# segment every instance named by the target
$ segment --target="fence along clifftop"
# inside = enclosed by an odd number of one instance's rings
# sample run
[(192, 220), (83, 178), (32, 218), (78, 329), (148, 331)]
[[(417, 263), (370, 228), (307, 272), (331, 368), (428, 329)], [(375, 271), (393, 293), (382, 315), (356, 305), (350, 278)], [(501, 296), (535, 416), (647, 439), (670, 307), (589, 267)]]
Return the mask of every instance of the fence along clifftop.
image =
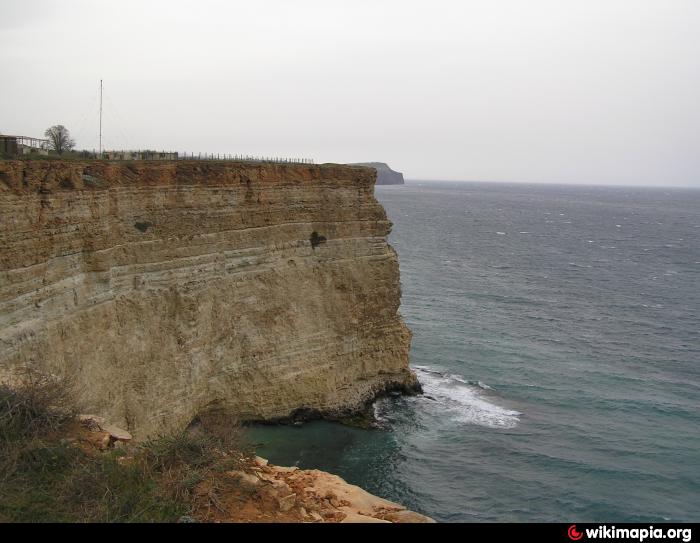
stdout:
[(309, 158), (289, 157), (271, 157), (252, 155), (220, 153), (183, 153), (163, 151), (140, 150), (136, 151), (105, 151), (101, 153), (94, 152), (87, 152), (88, 157), (83, 151), (82, 156), (98, 159), (111, 160), (118, 161), (123, 160), (127, 161), (134, 160), (192, 160), (253, 162), (303, 164), (314, 164), (314, 160)]

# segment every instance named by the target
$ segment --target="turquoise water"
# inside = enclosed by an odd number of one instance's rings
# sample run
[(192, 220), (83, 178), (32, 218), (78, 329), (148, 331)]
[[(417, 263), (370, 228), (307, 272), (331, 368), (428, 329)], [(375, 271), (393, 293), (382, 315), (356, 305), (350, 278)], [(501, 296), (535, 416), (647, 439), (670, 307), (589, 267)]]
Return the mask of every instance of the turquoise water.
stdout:
[(410, 361), (425, 389), (424, 397), (382, 399), (375, 408), (385, 430), (359, 430), (321, 421), (300, 427), (255, 427), (249, 433), (260, 454), (279, 464), (329, 470), (377, 494), (444, 521), (508, 521), (647, 522), (700, 521), (700, 190), (580, 187), (463, 183), (410, 183), (404, 186), (377, 187), (376, 193), (395, 225), (389, 240), (399, 253), (403, 295), (401, 312), (414, 334)]

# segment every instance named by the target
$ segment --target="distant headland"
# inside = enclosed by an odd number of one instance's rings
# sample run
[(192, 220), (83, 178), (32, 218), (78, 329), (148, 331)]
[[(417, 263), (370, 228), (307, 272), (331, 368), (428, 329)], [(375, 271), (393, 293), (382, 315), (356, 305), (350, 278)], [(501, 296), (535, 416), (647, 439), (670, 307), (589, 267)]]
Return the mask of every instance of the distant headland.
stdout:
[(377, 178), (376, 185), (389, 185), (404, 184), (403, 173), (392, 170), (386, 163), (378, 162), (368, 162), (364, 163), (353, 163), (348, 165), (355, 166), (363, 166), (375, 168), (377, 172)]

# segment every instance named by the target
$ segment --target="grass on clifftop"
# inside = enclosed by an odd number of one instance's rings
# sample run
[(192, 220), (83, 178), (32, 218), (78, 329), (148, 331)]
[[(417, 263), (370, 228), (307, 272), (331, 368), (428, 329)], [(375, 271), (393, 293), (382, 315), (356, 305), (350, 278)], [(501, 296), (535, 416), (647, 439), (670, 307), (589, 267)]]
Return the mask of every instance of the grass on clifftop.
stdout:
[(75, 418), (76, 413), (69, 409), (64, 386), (50, 379), (32, 380), (12, 389), (0, 384), (0, 522), (175, 522), (192, 511), (194, 488), (213, 473), (234, 469), (240, 461), (240, 455), (223, 452), (236, 450), (238, 432), (225, 422), (214, 417), (202, 418), (198, 431), (158, 438), (136, 446), (100, 451), (79, 437), (82, 428)]

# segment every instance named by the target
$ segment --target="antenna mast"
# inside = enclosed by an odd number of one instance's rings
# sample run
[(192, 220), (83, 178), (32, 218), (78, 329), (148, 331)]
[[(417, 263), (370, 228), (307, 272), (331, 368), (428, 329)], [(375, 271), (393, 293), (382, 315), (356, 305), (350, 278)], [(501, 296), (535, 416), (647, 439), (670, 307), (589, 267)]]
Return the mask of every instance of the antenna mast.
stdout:
[(102, 149), (102, 103), (103, 85), (102, 78), (100, 81), (100, 108), (99, 131), (99, 153), (101, 159)]

